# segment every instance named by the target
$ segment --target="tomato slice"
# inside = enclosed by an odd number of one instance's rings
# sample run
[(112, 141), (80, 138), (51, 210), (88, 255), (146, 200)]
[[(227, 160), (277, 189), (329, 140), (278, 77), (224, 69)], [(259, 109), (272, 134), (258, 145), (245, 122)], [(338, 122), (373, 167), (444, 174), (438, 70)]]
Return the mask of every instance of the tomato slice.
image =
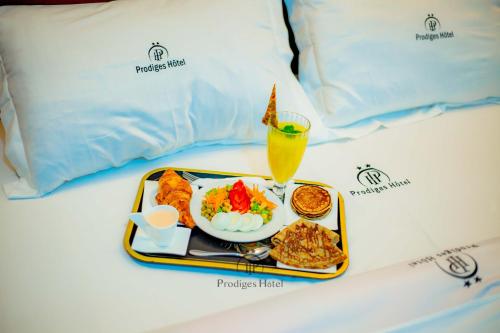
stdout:
[(237, 211), (241, 213), (247, 213), (250, 208), (250, 198), (247, 193), (246, 188), (242, 180), (238, 180), (233, 186), (233, 187), (229, 192), (229, 197), (232, 208), (232, 211)]

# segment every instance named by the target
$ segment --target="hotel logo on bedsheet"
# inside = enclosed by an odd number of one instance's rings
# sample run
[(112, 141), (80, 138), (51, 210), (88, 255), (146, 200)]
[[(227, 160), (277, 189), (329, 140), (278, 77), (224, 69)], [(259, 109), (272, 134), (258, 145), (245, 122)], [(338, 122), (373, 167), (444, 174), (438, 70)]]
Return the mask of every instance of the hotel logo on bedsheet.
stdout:
[(472, 244), (444, 250), (432, 256), (423, 257), (413, 261), (408, 264), (411, 268), (415, 268), (433, 263), (443, 272), (464, 282), (463, 287), (470, 288), (472, 284), (476, 284), (482, 282), (482, 278), (478, 275), (479, 269), (478, 263), (474, 257), (463, 251), (470, 249), (475, 249), (480, 246), (476, 244)]
[(349, 191), (352, 196), (359, 196), (373, 194), (378, 194), (384, 191), (400, 188), (405, 186), (411, 184), (408, 178), (401, 180), (391, 180), (388, 174), (378, 169), (373, 167), (369, 164), (366, 164), (365, 167), (358, 166), (357, 168), (358, 172), (356, 178), (359, 183), (365, 187), (362, 189)]
[(154, 72), (159, 72), (163, 70), (184, 66), (187, 64), (184, 58), (180, 59), (169, 59), (169, 53), (166, 47), (162, 46), (159, 42), (153, 42), (147, 51), (147, 55), (151, 63), (143, 66), (136, 66), (135, 70), (137, 74), (143, 73)]
[(453, 31), (441, 31), (441, 24), (439, 20), (433, 13), (429, 13), (424, 21), (424, 25), (426, 32), (421, 33), (423, 34), (416, 33), (416, 41), (433, 41), (441, 39), (455, 38)]

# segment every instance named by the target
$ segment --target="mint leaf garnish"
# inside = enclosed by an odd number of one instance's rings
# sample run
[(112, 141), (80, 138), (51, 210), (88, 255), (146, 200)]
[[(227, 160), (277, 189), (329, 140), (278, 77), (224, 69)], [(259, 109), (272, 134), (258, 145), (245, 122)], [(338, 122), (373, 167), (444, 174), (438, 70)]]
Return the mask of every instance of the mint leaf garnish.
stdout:
[(283, 132), (291, 134), (296, 134), (301, 133), (301, 131), (294, 129), (296, 128), (292, 125), (285, 125), (282, 129)]

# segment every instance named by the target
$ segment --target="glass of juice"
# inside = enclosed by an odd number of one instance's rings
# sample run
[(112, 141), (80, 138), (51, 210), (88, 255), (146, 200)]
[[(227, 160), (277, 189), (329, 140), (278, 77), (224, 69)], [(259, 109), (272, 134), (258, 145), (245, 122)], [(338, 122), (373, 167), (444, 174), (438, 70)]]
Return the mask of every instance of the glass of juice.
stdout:
[(293, 177), (301, 162), (307, 144), (310, 127), (310, 123), (307, 118), (297, 113), (285, 111), (277, 112), (278, 120), (278, 128), (269, 123), (268, 128), (267, 144), (268, 160), (272, 175), (275, 182), (273, 192), (281, 198), (284, 196), (286, 183)]

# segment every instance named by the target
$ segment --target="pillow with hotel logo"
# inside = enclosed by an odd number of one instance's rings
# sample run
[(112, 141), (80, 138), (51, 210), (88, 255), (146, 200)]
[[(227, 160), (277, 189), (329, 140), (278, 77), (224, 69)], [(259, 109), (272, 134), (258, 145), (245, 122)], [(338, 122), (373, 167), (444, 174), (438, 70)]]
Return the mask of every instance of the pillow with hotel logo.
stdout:
[(123, 0), (99, 4), (56, 6), (0, 6), (0, 103), (2, 123), (6, 129), (6, 155), (21, 178), (18, 182), (4, 186), (9, 198), (37, 197), (53, 190), (65, 181), (114, 166), (119, 166), (134, 158), (154, 158), (194, 145), (265, 142), (266, 128), (260, 121), (265, 111), (273, 83), (277, 83), (279, 108), (304, 113), (312, 122), (311, 142), (324, 141), (329, 135), (290, 69), (291, 53), (280, 0), (223, 0), (215, 1), (193, 0)]
[(391, 1), (383, 0), (285, 0), (291, 24), (300, 53), (299, 64), (299, 80), (327, 126), (351, 136), (361, 135), (380, 126), (412, 121), (438, 114), (447, 109), (486, 103), (500, 103), (500, 2), (488, 0)]

